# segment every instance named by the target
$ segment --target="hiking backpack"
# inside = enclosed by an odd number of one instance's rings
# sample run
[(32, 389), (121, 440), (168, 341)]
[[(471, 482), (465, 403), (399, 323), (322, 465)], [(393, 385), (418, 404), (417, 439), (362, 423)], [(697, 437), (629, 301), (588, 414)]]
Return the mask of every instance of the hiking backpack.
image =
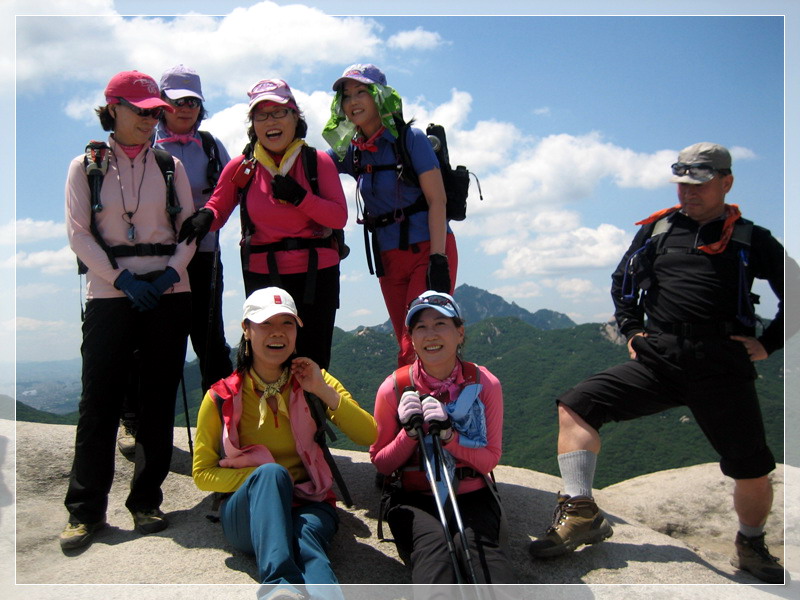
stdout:
[[(640, 290), (647, 290), (650, 285), (650, 270), (652, 266), (651, 254), (657, 256), (675, 250), (665, 249), (664, 244), (672, 226), (670, 214), (655, 221), (652, 231), (640, 247), (629, 256), (623, 275), (621, 299), (627, 302), (641, 302)], [(739, 246), (736, 252), (739, 266), (737, 312), (736, 319), (745, 327), (754, 327), (757, 321), (754, 305), (759, 303), (760, 297), (751, 291), (748, 284), (747, 269), (749, 265), (753, 222), (741, 218), (735, 222), (729, 243)], [(685, 253), (694, 253), (696, 249), (687, 247)]]
[[(446, 195), (446, 220), (463, 221), (466, 217), (466, 203), (469, 191), (470, 176), (475, 177), (480, 200), (483, 200), (480, 183), (477, 176), (462, 165), (451, 167), (446, 134), (443, 126), (431, 123), (426, 128), (427, 136), (432, 145), (438, 161)], [(357, 221), (364, 226), (364, 233), (366, 256), (370, 274), (377, 272), (379, 277), (383, 273), (377, 241), (373, 235), (372, 242), (372, 253), (375, 257), (375, 269), (370, 251), (369, 232), (373, 232), (378, 228), (388, 226), (396, 223), (400, 223), (400, 250), (408, 250), (408, 217), (428, 209), (428, 203), (421, 192), (415, 203), (401, 209), (378, 215), (365, 215)], [(357, 179), (366, 173), (370, 174), (377, 171), (392, 170), (397, 173), (397, 177), (410, 186), (419, 187), (419, 178), (414, 169), (406, 144), (407, 131), (414, 121), (406, 122), (396, 113), (393, 117), (398, 133), (396, 141), (392, 143), (396, 159), (395, 163), (374, 165), (361, 165), (361, 149), (355, 148), (353, 152), (353, 162), (354, 172)]]
[[(350, 249), (345, 243), (344, 229), (335, 229), (328, 238), (288, 238), (269, 244), (253, 245), (251, 241), (256, 229), (247, 209), (247, 196), (257, 165), (252, 146), (249, 142), (242, 151), (244, 158), (231, 180), (237, 188), (238, 200), (240, 211), (242, 239), (241, 258), (243, 271), (249, 271), (250, 253), (267, 253), (267, 262), (270, 274), (273, 278), (274, 285), (280, 287), (279, 273), (274, 251), (309, 249), (308, 275), (304, 292), (303, 303), (312, 304), (315, 292), (318, 257), (315, 248), (331, 248), (336, 250), (341, 261), (348, 256)], [(319, 195), (319, 181), (316, 149), (307, 145), (303, 145), (300, 152), (300, 159), (305, 174), (314, 195)]]
[[(118, 269), (117, 257), (173, 255), (177, 244), (142, 244), (109, 246), (101, 236), (97, 227), (95, 215), (103, 210), (101, 195), (102, 182), (107, 172), (109, 159), (110, 147), (103, 141), (90, 140), (85, 149), (84, 164), (90, 190), (90, 230), (97, 243), (105, 252), (113, 268)], [(174, 182), (175, 162), (171, 154), (161, 149), (151, 148), (166, 185), (166, 209), (173, 229), (177, 237), (176, 218), (181, 209), (175, 190)], [(77, 256), (78, 272), (81, 276), (88, 272), (88, 268)]]

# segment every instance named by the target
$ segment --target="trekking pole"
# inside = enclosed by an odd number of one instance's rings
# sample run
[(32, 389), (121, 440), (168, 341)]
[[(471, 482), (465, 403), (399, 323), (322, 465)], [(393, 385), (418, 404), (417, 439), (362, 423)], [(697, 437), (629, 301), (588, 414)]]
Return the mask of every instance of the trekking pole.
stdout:
[(466, 539), (464, 528), (453, 485), (450, 473), (442, 461), (443, 451), (441, 439), (438, 434), (440, 425), (436, 422), (432, 422), (429, 427), (429, 431), (433, 439), (434, 450), (438, 453), (439, 459), (450, 499), (452, 508), (455, 518), (460, 536), (461, 545), (464, 555), (464, 560), (467, 566), (467, 574), (470, 580), (469, 583), (477, 584), (478, 582), (473, 566), (468, 543)]
[(424, 435), (422, 427), (422, 420), (421, 415), (415, 415), (412, 419), (412, 426), (416, 430), (425, 465), (425, 469), (430, 479), (430, 484), (443, 529), (449, 554), (453, 563), (456, 579), (458, 584), (462, 584), (463, 580), (452, 536), (449, 529), (443, 503), (434, 479), (434, 469), (430, 455), (424, 441)]
[(186, 392), (185, 383), (185, 379), (182, 371), (181, 378), (181, 385), (183, 400), (186, 423), (188, 442), (190, 452), (190, 456), (193, 456), (193, 446), (191, 434), (189, 412)]

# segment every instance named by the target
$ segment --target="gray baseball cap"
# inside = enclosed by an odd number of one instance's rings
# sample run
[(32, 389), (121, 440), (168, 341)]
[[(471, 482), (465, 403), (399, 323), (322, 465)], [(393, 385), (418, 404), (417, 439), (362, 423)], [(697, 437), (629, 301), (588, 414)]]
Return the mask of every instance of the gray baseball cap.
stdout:
[[(687, 147), (680, 151), (677, 162), (672, 165), (673, 175), (671, 181), (677, 183), (701, 184), (714, 178), (716, 170), (730, 170), (732, 163), (729, 151), (723, 146), (707, 142), (700, 142)], [(690, 169), (690, 167), (701, 167), (698, 169)]]

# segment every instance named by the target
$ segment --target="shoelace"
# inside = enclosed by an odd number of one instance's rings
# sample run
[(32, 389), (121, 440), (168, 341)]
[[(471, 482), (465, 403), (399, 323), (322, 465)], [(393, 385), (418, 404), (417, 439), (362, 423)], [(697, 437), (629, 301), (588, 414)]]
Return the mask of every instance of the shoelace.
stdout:
[(569, 505), (567, 501), (557, 504), (553, 514), (553, 521), (551, 526), (549, 527), (548, 532), (555, 531), (561, 523), (562, 517), (566, 514), (566, 509)]
[(748, 539), (748, 544), (753, 551), (766, 561), (778, 563), (779, 559), (771, 554), (769, 551), (763, 535), (753, 539)]

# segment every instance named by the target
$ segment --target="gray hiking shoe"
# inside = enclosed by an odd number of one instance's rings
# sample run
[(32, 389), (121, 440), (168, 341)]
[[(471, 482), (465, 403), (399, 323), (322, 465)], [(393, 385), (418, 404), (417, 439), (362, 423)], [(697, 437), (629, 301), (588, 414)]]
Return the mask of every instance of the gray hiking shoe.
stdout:
[(613, 530), (602, 514), (592, 498), (584, 496), (578, 496), (572, 497), (559, 494), (552, 524), (543, 536), (529, 544), (529, 554), (534, 558), (546, 558), (558, 556), (573, 551), (581, 545), (599, 543), (613, 535)]
[(135, 454), (135, 448), (136, 442), (135, 438), (136, 432), (136, 427), (134, 422), (122, 420), (119, 427), (117, 441), (118, 448), (121, 454), (127, 458), (132, 458)]
[(735, 540), (736, 554), (730, 561), (731, 565), (739, 569), (747, 571), (759, 579), (769, 583), (784, 584), (785, 570), (780, 564), (778, 558), (770, 554), (764, 540), (765, 534), (754, 537), (748, 537), (738, 532)]
[(106, 524), (105, 519), (94, 523), (68, 523), (59, 536), (59, 542), (62, 550), (70, 550), (80, 548), (89, 544), (97, 531), (103, 528)]

